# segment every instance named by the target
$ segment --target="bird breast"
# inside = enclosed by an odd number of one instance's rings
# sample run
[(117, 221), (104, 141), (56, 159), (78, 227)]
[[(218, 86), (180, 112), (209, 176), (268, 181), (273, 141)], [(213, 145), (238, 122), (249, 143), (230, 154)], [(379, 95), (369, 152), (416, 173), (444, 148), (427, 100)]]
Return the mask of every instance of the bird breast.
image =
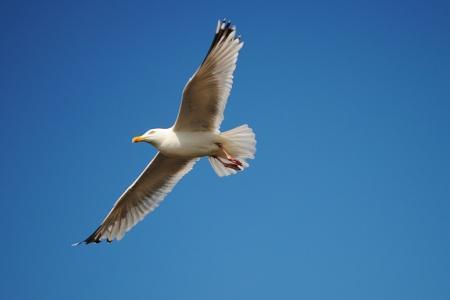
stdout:
[(217, 143), (220, 143), (220, 134), (213, 132), (175, 132), (173, 131), (167, 135), (159, 147), (159, 151), (168, 156), (185, 157), (197, 157), (213, 155), (219, 150)]

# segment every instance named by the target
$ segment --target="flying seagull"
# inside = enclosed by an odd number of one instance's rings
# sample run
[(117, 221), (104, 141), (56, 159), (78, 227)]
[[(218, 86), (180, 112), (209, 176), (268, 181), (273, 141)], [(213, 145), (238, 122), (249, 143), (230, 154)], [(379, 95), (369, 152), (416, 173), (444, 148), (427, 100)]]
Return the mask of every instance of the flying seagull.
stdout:
[(118, 240), (122, 239), (125, 234), (148, 214), (154, 210), (180, 179), (192, 169), (197, 160), (207, 156), (216, 174), (221, 177), (234, 174), (248, 167), (247, 159), (253, 159), (256, 149), (255, 135), (250, 127), (243, 125), (225, 132), (219, 130), (227, 100), (232, 86), (233, 76), (239, 52), (243, 45), (241, 38), (236, 36), (236, 29), (228, 20), (218, 21), (214, 38), (207, 54), (201, 65), (187, 83), (183, 91), (181, 104), (177, 118), (172, 127), (163, 129), (159, 128), (149, 130), (142, 135), (133, 138), (131, 142), (146, 142), (154, 146), (158, 152), (141, 174), (118, 199), (111, 210), (101, 224), (88, 238), (76, 244)]

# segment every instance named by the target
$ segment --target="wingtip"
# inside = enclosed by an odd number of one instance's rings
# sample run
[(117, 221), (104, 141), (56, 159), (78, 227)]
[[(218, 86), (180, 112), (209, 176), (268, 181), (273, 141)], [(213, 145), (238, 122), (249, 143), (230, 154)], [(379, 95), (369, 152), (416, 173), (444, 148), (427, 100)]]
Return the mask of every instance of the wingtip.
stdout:
[(233, 25), (231, 20), (227, 18), (223, 18), (221, 21), (219, 18), (218, 23), (218, 28), (223, 29), (221, 30), (229, 28), (234, 31), (235, 29), (236, 31), (236, 26)]
[[(88, 239), (75, 243), (74, 243), (70, 246), (75, 247), (76, 247), (82, 244), (89, 245), (87, 244), (95, 243), (97, 244), (102, 242), (102, 240), (98, 239), (89, 239), (88, 237)], [(108, 243), (110, 243), (113, 241), (111, 240), (107, 240)]]
[(216, 31), (216, 35), (219, 31), (221, 26), (221, 20), (219, 19), (217, 23)]

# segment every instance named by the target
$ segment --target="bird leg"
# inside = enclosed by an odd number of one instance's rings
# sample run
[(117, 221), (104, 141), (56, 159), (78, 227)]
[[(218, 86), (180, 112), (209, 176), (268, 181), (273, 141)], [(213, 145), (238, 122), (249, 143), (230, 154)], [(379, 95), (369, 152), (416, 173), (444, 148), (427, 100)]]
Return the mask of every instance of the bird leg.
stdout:
[(233, 162), (229, 163), (225, 162), (224, 161), (220, 159), (221, 158), (217, 156), (213, 156), (213, 158), (217, 159), (219, 162), (223, 164), (223, 166), (227, 167), (228, 168), (235, 169), (233, 170), (239, 171), (241, 170), (240, 165), (237, 164)]
[(218, 145), (218, 146), (226, 156), (227, 159), (232, 163), (236, 165), (241, 166), (243, 165), (242, 162), (241, 162), (237, 159), (236, 159), (229, 154), (225, 149), (221, 143), (216, 144)]

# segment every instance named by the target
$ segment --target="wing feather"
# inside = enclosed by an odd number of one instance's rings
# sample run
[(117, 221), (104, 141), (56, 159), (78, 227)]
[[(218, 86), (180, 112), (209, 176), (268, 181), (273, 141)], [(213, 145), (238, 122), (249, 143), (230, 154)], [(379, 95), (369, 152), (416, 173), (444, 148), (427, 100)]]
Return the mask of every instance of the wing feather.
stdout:
[(192, 169), (197, 159), (170, 158), (158, 153), (132, 185), (128, 188), (116, 202), (113, 207), (100, 226), (86, 239), (82, 242), (88, 244), (93, 242), (98, 243), (105, 239), (109, 242), (122, 239), (125, 234), (148, 214), (154, 210), (164, 198), (173, 188), (180, 179)]
[(224, 20), (218, 22), (216, 33), (209, 50), (200, 67), (190, 79), (183, 90), (183, 97), (178, 116), (174, 126), (174, 131), (205, 131), (218, 130), (223, 119), (223, 114), (233, 83), (233, 73), (235, 69), (239, 52), (243, 45), (243, 43), (239, 37), (236, 37), (236, 28), (231, 23)]

